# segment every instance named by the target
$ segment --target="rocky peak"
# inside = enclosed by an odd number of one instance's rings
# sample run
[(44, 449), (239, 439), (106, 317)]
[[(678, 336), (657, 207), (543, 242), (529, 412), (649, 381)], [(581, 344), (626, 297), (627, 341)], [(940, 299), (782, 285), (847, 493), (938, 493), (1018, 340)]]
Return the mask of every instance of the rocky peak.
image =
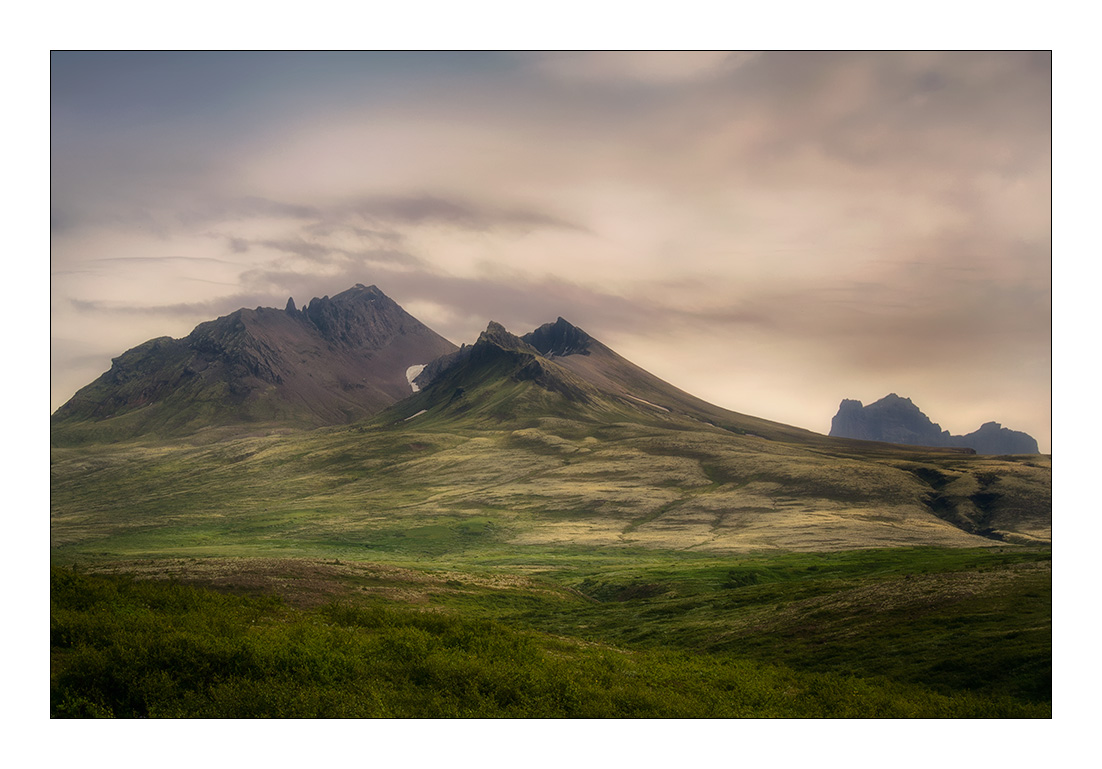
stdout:
[(539, 354), (539, 351), (522, 339), (509, 332), (500, 324), (494, 321), (490, 321), (485, 331), (481, 333), (474, 346), (495, 346), (505, 350), (521, 352), (531, 354)]
[(366, 287), (358, 285), (332, 297), (313, 298), (303, 309), (303, 314), (322, 334), (331, 343), (369, 350), (382, 348), (394, 337), (420, 325), (399, 306), (374, 286)]
[(365, 286), (361, 283), (358, 283), (349, 289), (332, 297), (336, 301), (371, 300), (381, 298), (387, 298), (383, 292), (374, 285), (369, 286)]
[(588, 355), (592, 338), (581, 329), (571, 324), (560, 316), (554, 323), (547, 323), (520, 338), (547, 357), (557, 356), (561, 357), (574, 354)]
[(868, 405), (866, 408), (874, 408), (880, 410), (894, 410), (896, 409), (908, 411), (921, 411), (910, 398), (900, 396), (894, 393), (890, 393), (882, 398)]
[(412, 381), (422, 391), (451, 369), (461, 366), (473, 360), (477, 363), (495, 359), (504, 353), (520, 353), (529, 357), (539, 355), (538, 351), (516, 336), (507, 331), (502, 325), (494, 321), (490, 321), (487, 327), (473, 345), (462, 345), (458, 350), (441, 356), (429, 362)]
[(893, 393), (863, 408), (860, 401), (843, 400), (837, 413), (832, 421), (830, 435), (835, 436), (913, 445), (935, 446), (944, 445), (941, 427), (933, 422), (909, 399)]

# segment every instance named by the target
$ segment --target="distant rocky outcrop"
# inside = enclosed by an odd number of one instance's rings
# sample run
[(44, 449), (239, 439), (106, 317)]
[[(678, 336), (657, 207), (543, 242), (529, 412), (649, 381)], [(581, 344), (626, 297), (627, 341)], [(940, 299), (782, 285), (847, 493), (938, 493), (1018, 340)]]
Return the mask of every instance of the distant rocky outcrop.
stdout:
[(893, 393), (865, 407), (859, 400), (844, 399), (832, 421), (830, 436), (911, 445), (938, 447), (970, 448), (980, 454), (1039, 454), (1037, 441), (1028, 434), (1003, 427), (998, 422), (987, 422), (975, 432), (955, 437), (928, 418), (911, 400)]
[(984, 423), (977, 431), (961, 436), (951, 436), (953, 446), (963, 446), (972, 448), (979, 454), (1039, 454), (1038, 442), (1031, 436), (1024, 432), (1011, 430), (1002, 426), (995, 421)]

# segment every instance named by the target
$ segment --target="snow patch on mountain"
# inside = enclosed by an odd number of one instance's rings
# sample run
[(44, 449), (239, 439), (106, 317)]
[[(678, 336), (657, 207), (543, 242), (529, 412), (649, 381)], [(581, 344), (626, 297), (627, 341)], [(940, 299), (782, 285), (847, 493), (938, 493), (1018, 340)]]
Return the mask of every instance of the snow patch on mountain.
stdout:
[(658, 405), (637, 397), (631, 395), (627, 395), (627, 397), (639, 402), (643, 403), (652, 407), (660, 410), (664, 412), (669, 412), (670, 410), (668, 408)]
[(406, 377), (413, 393), (417, 393), (420, 389), (418, 385), (414, 383), (414, 379), (424, 370), (427, 364), (418, 364), (409, 367), (406, 371)]

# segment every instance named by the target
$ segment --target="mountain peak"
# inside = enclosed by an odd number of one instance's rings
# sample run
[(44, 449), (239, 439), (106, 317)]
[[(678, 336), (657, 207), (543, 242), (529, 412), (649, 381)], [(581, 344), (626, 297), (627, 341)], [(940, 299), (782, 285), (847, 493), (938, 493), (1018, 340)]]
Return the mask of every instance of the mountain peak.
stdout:
[(521, 352), (537, 355), (539, 351), (530, 345), (522, 338), (510, 333), (503, 325), (491, 320), (485, 331), (481, 333), (474, 346), (492, 345), (505, 350)]
[(410, 316), (397, 304), (375, 286), (366, 287), (361, 284), (355, 286), (332, 297), (327, 296), (312, 299), (302, 310), (303, 314), (330, 342), (348, 347), (363, 347), (374, 349), (410, 329), (421, 324)]
[(361, 283), (357, 283), (352, 287), (332, 297), (332, 301), (339, 302), (347, 302), (368, 299), (366, 300), (380, 299), (389, 299), (376, 285), (365, 286)]
[(545, 324), (520, 338), (533, 347), (546, 357), (563, 357), (574, 354), (589, 355), (592, 338), (581, 329), (573, 325), (560, 316), (555, 322)]

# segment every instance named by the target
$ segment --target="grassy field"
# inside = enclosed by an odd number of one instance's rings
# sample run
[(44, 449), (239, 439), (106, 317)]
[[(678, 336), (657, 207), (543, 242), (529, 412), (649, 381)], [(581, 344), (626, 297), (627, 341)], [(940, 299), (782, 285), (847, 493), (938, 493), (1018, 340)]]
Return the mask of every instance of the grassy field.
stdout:
[(1051, 598), (1048, 554), (1037, 550), (899, 550), (686, 561), (670, 556), (587, 563), (582, 553), (541, 554), (556, 566), (515, 563), (462, 571), (299, 560), (227, 559), (120, 564), (117, 568), (142, 573), (147, 579), (58, 568), (52, 573), (52, 715), (59, 717), (356, 717), (1049, 717), (1051, 713)]
[(834, 450), (743, 435), (662, 414), (640, 421), (517, 417), (508, 398), (460, 420), (421, 413), (414, 399), (370, 424), (305, 432), (264, 430), (230, 440), (140, 441), (52, 449), (52, 715), (76, 716), (1047, 717), (1051, 714), (1051, 463), (1047, 457), (983, 457), (872, 446)]
[(270, 554), (381, 559), (442, 555), (485, 548), (574, 544), (718, 553), (850, 549), (890, 546), (976, 547), (1004, 543), (1047, 544), (1051, 536), (1051, 461), (1043, 456), (998, 458), (888, 449), (841, 454), (656, 417), (653, 425), (544, 418), (494, 424), (436, 421), (427, 413), (408, 423), (401, 412), (376, 425), (300, 433), (262, 435), (206, 444), (146, 441), (52, 450), (52, 543), (56, 559), (171, 555)]

